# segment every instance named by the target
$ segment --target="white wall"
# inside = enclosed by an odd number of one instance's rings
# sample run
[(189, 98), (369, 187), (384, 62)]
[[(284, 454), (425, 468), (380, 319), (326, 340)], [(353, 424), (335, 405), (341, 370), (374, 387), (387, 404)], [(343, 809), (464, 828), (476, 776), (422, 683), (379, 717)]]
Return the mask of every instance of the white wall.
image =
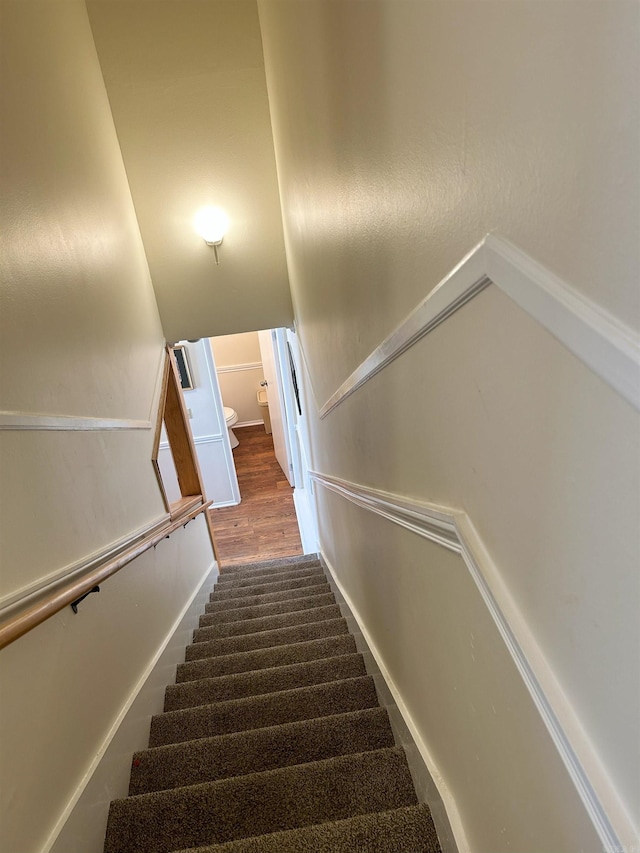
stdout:
[(215, 359), (218, 378), (224, 405), (232, 408), (237, 412), (240, 425), (264, 420), (263, 411), (257, 404), (257, 392), (264, 377), (257, 331), (247, 333), (211, 338), (211, 346)]
[[(216, 377), (215, 364), (207, 338), (194, 343), (183, 341), (194, 387), (183, 391), (185, 403), (190, 413), (190, 424), (207, 499), (214, 501), (217, 506), (239, 504), (240, 497), (228, 430), (225, 423), (222, 400)], [(170, 449), (161, 442), (161, 456), (170, 456)]]
[[(39, 587), (166, 515), (150, 459), (164, 340), (129, 189), (84, 2), (3, 2), (1, 66), (2, 186), (0, 350), (1, 377), (0, 520), (2, 604)], [(94, 762), (158, 651), (211, 566), (213, 553), (202, 518), (102, 585), (101, 593), (88, 597), (76, 615), (68, 608), (0, 652), (2, 699), (0, 723), (1, 849), (37, 853), (49, 849), (63, 816), (81, 792)]]
[[(499, 232), (614, 317), (614, 321), (638, 327), (639, 187), (637, 4), (625, 3), (324, 3), (259, 4), (296, 324), (310, 373), (310, 395), (318, 408), (487, 232)], [(313, 468), (348, 481), (466, 511), (484, 542), (540, 653), (572, 709), (592, 755), (601, 760), (623, 814), (617, 826), (640, 825), (639, 738), (638, 517), (640, 506), (638, 418), (632, 407), (495, 287), (491, 286), (321, 420), (310, 414)], [(321, 543), (366, 625), (426, 742), (434, 746), (441, 783), (457, 806), (472, 851), (603, 849), (600, 840), (554, 759), (549, 736), (523, 697), (520, 675), (502, 659), (501, 642), (451, 559), (380, 522), (319, 489)], [(454, 693), (448, 717), (437, 718), (429, 685)], [(476, 683), (485, 683), (491, 704), (475, 702)]]
[[(174, 341), (290, 324), (292, 317), (260, 34), (255, 0), (129, 0), (125, 3), (89, 0), (89, 12), (154, 285), (166, 338)], [(215, 265), (213, 252), (195, 232), (191, 223), (197, 210), (209, 203), (223, 208), (231, 219), (220, 253), (220, 266)]]

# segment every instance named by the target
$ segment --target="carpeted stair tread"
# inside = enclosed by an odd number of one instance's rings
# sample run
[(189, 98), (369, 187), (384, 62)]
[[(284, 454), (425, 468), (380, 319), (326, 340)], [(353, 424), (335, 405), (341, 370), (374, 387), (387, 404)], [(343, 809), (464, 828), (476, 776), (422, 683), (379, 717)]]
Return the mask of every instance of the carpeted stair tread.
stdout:
[(212, 594), (218, 600), (222, 600), (234, 598), (239, 599), (246, 595), (250, 596), (274, 593), (290, 590), (318, 586), (322, 581), (322, 576), (315, 575), (307, 578), (296, 578), (289, 580), (271, 581), (273, 582), (258, 581), (254, 584), (244, 587), (234, 587), (216, 590)]
[(278, 602), (290, 601), (310, 596), (331, 593), (330, 585), (326, 581), (313, 587), (305, 587), (298, 589), (252, 595), (240, 598), (228, 598), (222, 599), (217, 597), (211, 592), (210, 603), (211, 607), (208, 612), (214, 612), (242, 607)]
[(291, 722), (376, 707), (378, 703), (373, 679), (369, 676), (363, 676), (249, 697), (221, 702), (155, 715), (151, 721), (149, 746), (153, 747)]
[(133, 762), (129, 795), (191, 785), (213, 780), (315, 761), (346, 754), (393, 747), (393, 737), (386, 711), (380, 707), (363, 710), (295, 722), (150, 749), (136, 753)]
[(216, 583), (226, 580), (231, 580), (234, 578), (264, 578), (275, 577), (275, 575), (284, 575), (288, 573), (312, 571), (316, 571), (323, 568), (319, 559), (313, 562), (303, 563), (293, 566), (273, 566), (265, 568), (260, 568), (246, 569), (240, 572), (229, 572), (222, 570), (218, 576)]
[(247, 575), (241, 574), (230, 576), (219, 576), (214, 587), (214, 593), (223, 589), (238, 588), (243, 588), (254, 585), (257, 583), (263, 584), (272, 583), (288, 580), (295, 580), (301, 578), (318, 577), (323, 581), (326, 577), (321, 566), (291, 570), (290, 569), (279, 572), (266, 575), (260, 573)]
[(164, 712), (211, 704), (216, 702), (261, 695), (299, 687), (364, 676), (366, 672), (362, 655), (355, 653), (308, 662), (304, 662), (266, 669), (193, 681), (167, 687), (165, 694)]
[(152, 717), (148, 748), (134, 754), (128, 797), (111, 803), (104, 853), (441, 853), (428, 806), (419, 806), (403, 750), (395, 746), (387, 712), (379, 706), (374, 679), (366, 674), (365, 664), (338, 606), (316, 554), (224, 567), (176, 676), (176, 683), (166, 688), (164, 713)]
[(303, 567), (309, 565), (320, 565), (320, 561), (316, 554), (310, 554), (292, 557), (278, 557), (267, 560), (222, 566), (221, 573), (225, 576), (235, 573), (242, 573), (251, 572), (256, 570), (267, 573), (272, 570), (279, 570), (290, 567)]
[(215, 614), (200, 617), (200, 626), (194, 633), (194, 642), (199, 642), (219, 638), (244, 635), (307, 623), (339, 618), (342, 616), (338, 604), (332, 604), (324, 607), (278, 614), (230, 622), (218, 623), (215, 618)]
[(183, 683), (189, 681), (287, 665), (300, 662), (317, 660), (322, 658), (354, 653), (356, 649), (355, 639), (349, 634), (342, 634), (336, 636), (245, 652), (195, 660), (177, 665), (176, 683)]
[(319, 573), (326, 577), (324, 570), (319, 562), (315, 564), (298, 567), (288, 567), (266, 570), (260, 570), (256, 569), (245, 572), (240, 572), (233, 574), (229, 574), (223, 573), (219, 574), (216, 580), (216, 585), (223, 584), (236, 583), (243, 580), (249, 580), (253, 579), (259, 582), (267, 582), (279, 579), (285, 579), (289, 577), (301, 576), (305, 574), (311, 575)]
[(197, 785), (140, 795), (112, 802), (109, 816), (105, 853), (165, 853), (186, 847), (217, 843), (345, 818), (350, 816), (418, 804), (404, 753), (399, 747), (344, 756)]
[(243, 839), (221, 844), (182, 850), (175, 853), (442, 853), (428, 805), (416, 805), (388, 811), (363, 814), (342, 820), (313, 825), (306, 827)]
[(215, 615), (216, 624), (223, 622), (256, 618), (283, 613), (311, 609), (336, 603), (334, 595), (330, 593), (317, 595), (271, 603), (220, 610), (215, 610), (210, 602), (205, 605), (205, 616)]
[(199, 658), (230, 654), (291, 643), (295, 643), (348, 633), (348, 627), (345, 619), (331, 619), (267, 631), (257, 632), (249, 635), (221, 638), (209, 641), (196, 642), (186, 648), (186, 660), (194, 660)]

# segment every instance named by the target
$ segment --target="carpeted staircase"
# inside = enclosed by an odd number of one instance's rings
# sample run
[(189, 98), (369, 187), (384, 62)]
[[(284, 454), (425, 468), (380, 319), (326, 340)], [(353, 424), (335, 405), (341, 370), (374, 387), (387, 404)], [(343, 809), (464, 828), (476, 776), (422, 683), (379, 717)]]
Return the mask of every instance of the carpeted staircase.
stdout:
[(306, 556), (225, 568), (177, 673), (177, 683), (167, 688), (164, 713), (152, 718), (149, 749), (134, 755), (129, 796), (111, 803), (104, 853), (297, 853), (440, 853), (428, 806), (418, 804), (403, 750), (395, 746), (386, 711), (378, 706), (375, 688), (331, 592), (318, 559)]

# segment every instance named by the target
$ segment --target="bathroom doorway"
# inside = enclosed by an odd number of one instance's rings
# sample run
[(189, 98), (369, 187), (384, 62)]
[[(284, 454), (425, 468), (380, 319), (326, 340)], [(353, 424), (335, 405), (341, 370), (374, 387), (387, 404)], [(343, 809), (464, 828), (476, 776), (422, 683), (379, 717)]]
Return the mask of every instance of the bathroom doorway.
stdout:
[(264, 431), (263, 424), (238, 428), (239, 445), (233, 451), (241, 498), (240, 504), (210, 510), (220, 563), (224, 566), (279, 557), (301, 555), (303, 550), (293, 496), (293, 489), (288, 482), (275, 456), (272, 436)]
[(299, 441), (300, 404), (295, 402), (297, 391), (294, 364), (289, 336), (295, 337), (289, 330), (279, 329), (210, 338), (210, 346), (225, 415), (234, 414), (232, 430), (239, 442), (232, 452), (239, 489), (240, 503), (214, 508), (211, 513), (222, 564), (227, 564), (299, 554), (316, 550), (316, 537), (310, 532), (301, 467)]

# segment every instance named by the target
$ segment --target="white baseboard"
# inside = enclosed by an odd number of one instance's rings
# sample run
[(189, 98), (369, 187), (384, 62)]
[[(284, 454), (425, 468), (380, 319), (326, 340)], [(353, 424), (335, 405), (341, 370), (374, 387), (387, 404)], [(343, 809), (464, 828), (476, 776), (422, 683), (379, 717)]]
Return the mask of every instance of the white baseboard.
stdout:
[(260, 419), (254, 420), (238, 422), (232, 426), (234, 430), (238, 428), (253, 426), (264, 425), (264, 421)]
[(412, 777), (419, 801), (429, 805), (443, 853), (472, 853), (455, 802), (444, 781), (437, 772), (436, 766), (407, 709), (398, 690), (356, 608), (338, 579), (335, 570), (321, 549), (319, 555), (330, 584), (350, 631), (355, 638), (358, 651), (363, 655), (367, 673), (373, 677), (380, 704), (387, 710), (396, 743), (404, 748)]
[(150, 720), (153, 715), (162, 712), (165, 688), (174, 679), (177, 665), (183, 660), (185, 647), (191, 640), (213, 583), (218, 574), (218, 564), (214, 561), (204, 574), (203, 578), (168, 632), (163, 642), (130, 693), (120, 713), (112, 725), (89, 768), (80, 782), (44, 846), (42, 853), (69, 853), (76, 850), (85, 853), (102, 853), (110, 800), (127, 796), (132, 753), (148, 746)]
[(240, 504), (242, 500), (237, 500), (239, 501), (234, 501), (214, 502), (214, 504), (211, 508), (211, 510), (214, 510), (232, 506), (236, 506)]

